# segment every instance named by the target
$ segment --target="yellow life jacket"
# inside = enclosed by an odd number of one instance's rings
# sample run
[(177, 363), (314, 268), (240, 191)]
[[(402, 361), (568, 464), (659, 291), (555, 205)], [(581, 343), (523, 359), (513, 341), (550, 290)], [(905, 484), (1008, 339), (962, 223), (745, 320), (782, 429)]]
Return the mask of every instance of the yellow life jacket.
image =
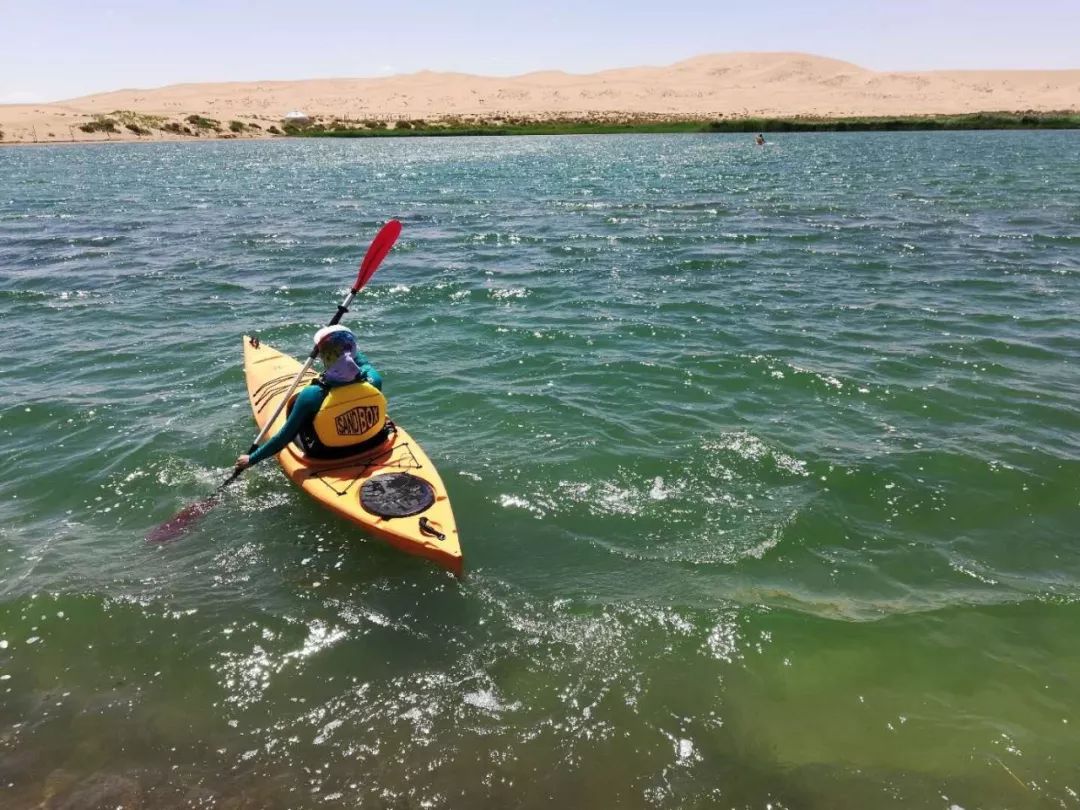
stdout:
[(324, 402), (314, 417), (312, 426), (314, 435), (320, 444), (328, 448), (347, 448), (367, 442), (380, 433), (387, 424), (387, 402), (381, 391), (366, 382), (358, 382), (330, 388)]

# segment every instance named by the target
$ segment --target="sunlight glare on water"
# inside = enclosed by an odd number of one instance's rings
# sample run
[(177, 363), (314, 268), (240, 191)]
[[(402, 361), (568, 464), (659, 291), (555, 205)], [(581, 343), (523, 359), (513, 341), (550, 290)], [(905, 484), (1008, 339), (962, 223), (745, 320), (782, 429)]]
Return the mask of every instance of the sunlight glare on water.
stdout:
[[(10, 807), (442, 807), (797, 808), (1074, 806), (1080, 787), (1077, 623), (1080, 618), (1080, 375), (1080, 141), (1073, 132), (781, 135), (765, 149), (743, 136), (546, 137), (113, 145), (0, 149), (0, 429), (7, 471), (0, 482), (0, 801)], [(246, 332), (297, 356), (332, 313), (376, 229), (391, 216), (404, 222), (403, 237), (346, 318), (384, 378), (392, 415), (425, 447), (450, 489), (467, 563), (464, 581), (369, 539), (312, 503), (269, 462), (251, 471), (187, 537), (164, 547), (143, 542), (146, 531), (217, 487), (255, 431), (243, 383), (240, 336)]]

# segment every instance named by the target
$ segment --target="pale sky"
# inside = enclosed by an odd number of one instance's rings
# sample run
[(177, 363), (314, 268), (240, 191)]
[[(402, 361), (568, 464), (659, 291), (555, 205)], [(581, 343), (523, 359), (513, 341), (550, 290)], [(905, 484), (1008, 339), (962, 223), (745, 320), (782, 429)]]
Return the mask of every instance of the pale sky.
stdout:
[(427, 69), (496, 75), (511, 75), (554, 68), (576, 73), (648, 64), (663, 65), (706, 53), (737, 51), (799, 51), (846, 60), (878, 71), (972, 68), (1080, 68), (1080, 0), (736, 0), (652, 0), (460, 0), (444, 3), (416, 0), (269, 0), (246, 3), (224, 0), (0, 0), (0, 103), (52, 101), (127, 87), (154, 87), (181, 82), (381, 76)]

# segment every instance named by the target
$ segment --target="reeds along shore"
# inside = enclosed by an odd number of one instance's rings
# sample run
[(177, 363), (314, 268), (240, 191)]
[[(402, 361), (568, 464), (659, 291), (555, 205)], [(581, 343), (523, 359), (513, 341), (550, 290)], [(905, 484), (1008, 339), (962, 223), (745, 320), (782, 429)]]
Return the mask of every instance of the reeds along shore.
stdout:
[(683, 133), (751, 133), (876, 131), (992, 130), (997, 129), (1080, 129), (1080, 112), (992, 112), (954, 115), (855, 117), (737, 117), (706, 119), (654, 116), (609, 116), (521, 118), (503, 117), (481, 118), (387, 119), (377, 118), (358, 120), (319, 117), (307, 123), (224, 121), (193, 114), (174, 119), (119, 110), (67, 127), (69, 137), (56, 137), (55, 133), (28, 141), (24, 138), (7, 142), (58, 143), (111, 140), (122, 141), (208, 139), (241, 139), (287, 137), (385, 137)]
[(387, 137), (420, 136), (591, 134), (640, 133), (711, 133), (853, 131), (976, 130), (1007, 129), (1080, 129), (1080, 113), (1011, 113), (999, 112), (941, 116), (858, 117), (846, 118), (730, 118), (706, 120), (680, 119), (641, 119), (607, 120), (564, 118), (547, 120), (435, 121), (398, 121), (391, 127), (382, 121), (360, 122), (333, 121), (283, 126), (285, 135), (305, 137)]

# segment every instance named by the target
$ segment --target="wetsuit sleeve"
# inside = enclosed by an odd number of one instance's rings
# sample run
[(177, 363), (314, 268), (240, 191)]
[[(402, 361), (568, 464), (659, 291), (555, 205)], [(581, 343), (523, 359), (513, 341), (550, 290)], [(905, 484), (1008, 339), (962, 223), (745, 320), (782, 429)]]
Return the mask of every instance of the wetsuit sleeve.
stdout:
[(304, 424), (312, 419), (321, 406), (325, 398), (325, 391), (316, 386), (307, 386), (301, 390), (296, 399), (290, 415), (280, 430), (272, 437), (261, 445), (250, 457), (249, 463), (253, 465), (270, 456), (275, 455), (285, 448), (287, 444), (295, 438)]
[(355, 353), (354, 357), (360, 369), (361, 379), (368, 382), (377, 389), (381, 391), (383, 384), (381, 375), (376, 368), (372, 365), (370, 361), (363, 353), (359, 351)]

